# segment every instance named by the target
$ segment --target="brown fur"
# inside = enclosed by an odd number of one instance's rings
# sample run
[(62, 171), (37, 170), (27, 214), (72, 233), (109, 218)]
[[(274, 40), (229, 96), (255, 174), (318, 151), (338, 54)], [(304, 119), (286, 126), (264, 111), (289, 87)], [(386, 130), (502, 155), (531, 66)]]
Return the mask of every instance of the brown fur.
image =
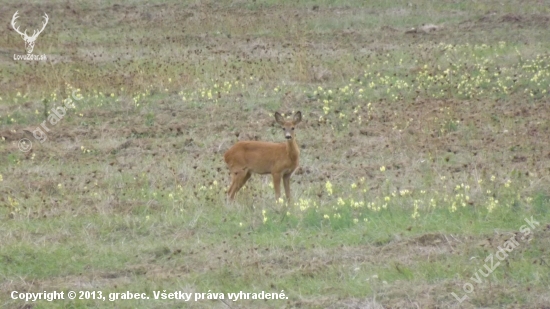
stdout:
[(295, 139), (294, 128), (301, 120), (301, 112), (296, 112), (292, 121), (285, 121), (283, 117), (278, 113), (275, 114), (276, 121), (282, 126), (285, 132), (285, 137), (289, 137), (285, 143), (277, 143), (254, 141), (242, 141), (237, 143), (228, 150), (224, 155), (224, 159), (230, 171), (232, 182), (228, 192), (229, 197), (232, 201), (235, 195), (242, 187), (251, 176), (252, 173), (261, 174), (272, 174), (276, 199), (280, 198), (280, 180), (283, 179), (286, 197), (290, 202), (290, 177), (298, 166), (300, 151)]

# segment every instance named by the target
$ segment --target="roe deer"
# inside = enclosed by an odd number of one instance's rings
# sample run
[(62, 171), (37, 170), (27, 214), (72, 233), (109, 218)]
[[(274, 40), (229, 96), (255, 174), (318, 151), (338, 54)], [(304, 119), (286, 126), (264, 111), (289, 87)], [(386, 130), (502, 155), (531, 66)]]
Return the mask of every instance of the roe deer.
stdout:
[(277, 143), (254, 141), (241, 141), (232, 146), (224, 155), (224, 159), (230, 171), (232, 182), (228, 191), (229, 198), (233, 200), (235, 195), (242, 187), (251, 176), (252, 173), (261, 174), (271, 174), (273, 178), (273, 184), (277, 201), (280, 196), (280, 181), (282, 177), (286, 196), (288, 201), (290, 201), (290, 178), (292, 174), (298, 166), (300, 151), (295, 139), (295, 125), (301, 122), (302, 116), (300, 110), (294, 114), (292, 121), (286, 121), (280, 113), (276, 112), (275, 117), (276, 122), (282, 126), (284, 131), (287, 142), (281, 143)]

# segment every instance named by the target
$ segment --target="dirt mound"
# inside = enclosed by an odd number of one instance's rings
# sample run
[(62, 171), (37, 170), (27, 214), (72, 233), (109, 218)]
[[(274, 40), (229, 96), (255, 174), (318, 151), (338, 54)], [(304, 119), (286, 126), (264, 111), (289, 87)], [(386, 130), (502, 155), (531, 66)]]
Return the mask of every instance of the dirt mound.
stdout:
[(494, 13), (490, 13), (480, 17), (477, 21), (478, 23), (501, 24), (509, 24), (516, 25), (522, 27), (545, 27), (549, 25), (550, 21), (550, 16), (542, 14), (530, 14), (530, 15), (510, 13), (501, 15)]

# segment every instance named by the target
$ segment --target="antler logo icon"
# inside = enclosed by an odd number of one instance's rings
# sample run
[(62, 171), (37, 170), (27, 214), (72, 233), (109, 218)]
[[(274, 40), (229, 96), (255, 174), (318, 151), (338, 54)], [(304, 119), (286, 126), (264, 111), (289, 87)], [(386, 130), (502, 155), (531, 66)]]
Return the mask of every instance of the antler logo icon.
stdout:
[(26, 33), (27, 30), (24, 32), (19, 31), (19, 27), (16, 27), (15, 22), (18, 17), (19, 19), (18, 12), (19, 11), (16, 11), (12, 19), (11, 24), (13, 28), (17, 33), (21, 35), (25, 42), (25, 48), (28, 54), (31, 54), (34, 48), (35, 41), (40, 33), (43, 31), (48, 22), (49, 17), (45, 12), (43, 17), (44, 19), (42, 29), (38, 30), (34, 30), (32, 36), (28, 36)]

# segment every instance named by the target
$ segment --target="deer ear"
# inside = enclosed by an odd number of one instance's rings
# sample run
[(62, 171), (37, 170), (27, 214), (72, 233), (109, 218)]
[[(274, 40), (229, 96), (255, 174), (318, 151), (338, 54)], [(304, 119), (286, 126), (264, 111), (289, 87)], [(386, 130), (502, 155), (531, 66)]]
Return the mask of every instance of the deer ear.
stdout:
[(278, 112), (275, 113), (275, 118), (276, 122), (282, 125), (283, 123), (284, 125), (284, 119), (282, 115)]
[(294, 116), (293, 119), (294, 124), (298, 124), (302, 119), (302, 115), (300, 111), (297, 111)]

